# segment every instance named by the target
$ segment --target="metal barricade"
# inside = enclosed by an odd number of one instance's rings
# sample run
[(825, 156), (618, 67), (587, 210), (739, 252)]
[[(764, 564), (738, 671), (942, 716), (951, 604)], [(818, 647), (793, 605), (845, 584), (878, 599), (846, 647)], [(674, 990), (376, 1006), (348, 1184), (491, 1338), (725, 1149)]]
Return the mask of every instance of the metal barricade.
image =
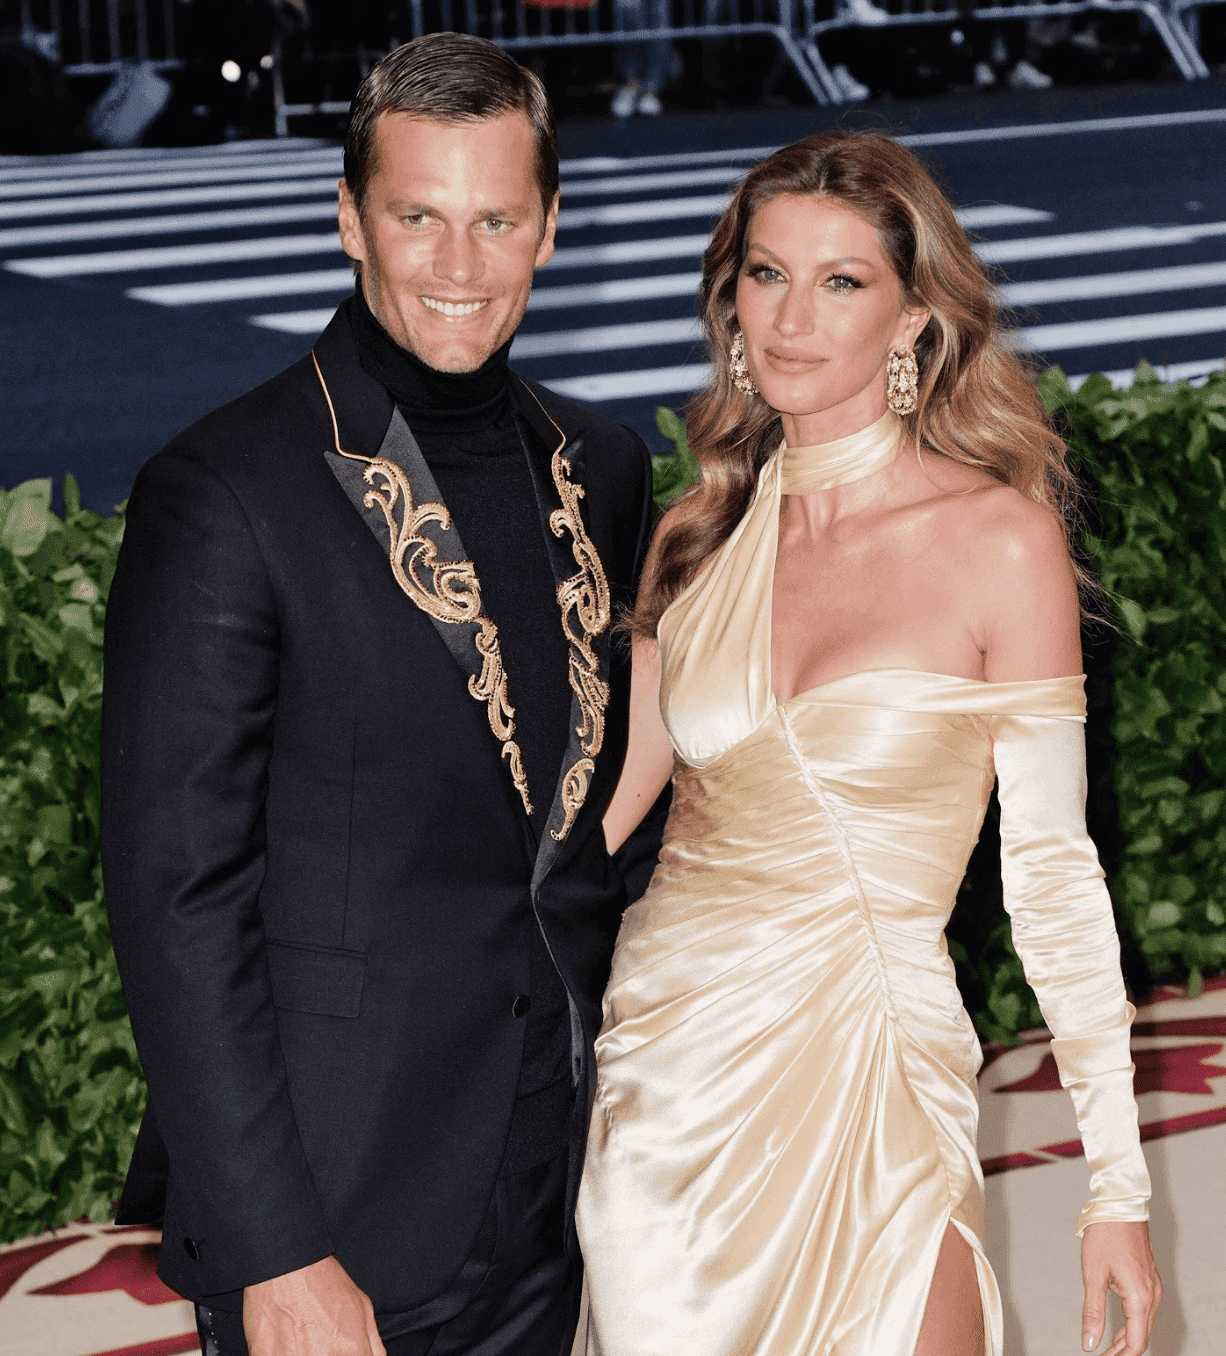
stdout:
[(880, 31), (884, 28), (933, 24), (955, 24), (977, 21), (989, 23), (1080, 15), (1130, 12), (1144, 15), (1160, 37), (1185, 80), (1208, 78), (1210, 73), (1183, 20), (1182, 13), (1197, 8), (1203, 0), (1020, 0), (1016, 3), (964, 4), (942, 0), (834, 0), (834, 13), (830, 18), (817, 19), (815, 0), (802, 0), (804, 11), (804, 46), (816, 73), (826, 89), (830, 102), (841, 102), (840, 92), (818, 48), (818, 40), (836, 30)]
[(128, 62), (146, 63), (158, 69), (174, 69), (183, 65), (176, 52), (175, 29), (175, 0), (20, 0), (19, 10), (21, 33), (28, 41), (45, 34), (55, 34), (58, 45), (58, 59), (66, 75), (89, 75), (115, 72)]
[[(772, 38), (818, 104), (838, 102), (837, 89), (822, 66), (825, 80), (811, 63), (804, 32), (795, 0), (590, 0), (539, 0), (534, 4), (516, 0), (409, 0), (407, 11), (411, 39), (434, 31), (454, 31), (487, 38), (509, 51), (606, 46), (678, 39), (710, 39), (759, 34)], [(319, 114), (336, 115), (348, 112), (348, 101), (288, 102), (285, 97), (283, 55), (279, 38), (274, 51), (273, 85), (277, 135), (288, 135), (290, 118)]]

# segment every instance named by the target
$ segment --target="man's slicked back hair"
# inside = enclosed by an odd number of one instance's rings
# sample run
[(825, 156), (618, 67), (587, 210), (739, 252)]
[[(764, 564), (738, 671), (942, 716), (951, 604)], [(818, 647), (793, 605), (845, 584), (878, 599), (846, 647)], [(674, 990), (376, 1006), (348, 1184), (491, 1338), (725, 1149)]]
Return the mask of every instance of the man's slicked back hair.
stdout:
[(550, 103), (542, 82), (501, 49), (485, 39), (452, 32), (427, 34), (394, 50), (376, 64), (362, 82), (354, 100), (344, 148), (344, 176), (360, 213), (375, 166), (375, 131), (380, 115), (394, 112), (445, 124), (482, 122), (511, 113), (522, 113), (532, 126), (535, 146), (535, 174), (544, 214), (548, 214), (559, 186), (557, 137)]

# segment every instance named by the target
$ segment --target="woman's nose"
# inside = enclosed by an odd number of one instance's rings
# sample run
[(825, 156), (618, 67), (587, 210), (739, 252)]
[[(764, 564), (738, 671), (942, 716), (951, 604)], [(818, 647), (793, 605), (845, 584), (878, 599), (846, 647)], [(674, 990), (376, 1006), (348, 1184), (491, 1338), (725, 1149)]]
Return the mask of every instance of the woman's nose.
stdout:
[(775, 319), (775, 327), (781, 336), (793, 338), (811, 334), (815, 327), (815, 309), (811, 297), (805, 292), (795, 289), (789, 288), (780, 302)]

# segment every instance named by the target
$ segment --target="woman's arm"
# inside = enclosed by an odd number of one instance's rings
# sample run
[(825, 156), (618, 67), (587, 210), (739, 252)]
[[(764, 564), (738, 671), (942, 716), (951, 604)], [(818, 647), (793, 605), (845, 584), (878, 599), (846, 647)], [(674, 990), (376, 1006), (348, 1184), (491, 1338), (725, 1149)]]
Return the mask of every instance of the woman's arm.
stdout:
[(618, 783), (603, 820), (608, 851), (612, 854), (618, 850), (646, 815), (669, 780), (672, 770), (672, 752), (659, 708), (660, 674), (660, 653), (655, 641), (636, 637), (633, 643), (629, 735), (626, 757)]
[[(1113, 913), (1096, 852), (1083, 823), (1086, 792), (1084, 729), (1075, 717), (1017, 716), (992, 720), (1001, 809), (1002, 873), (1016, 947), (1050, 1030), (1061, 1081), (1072, 1095), (1092, 1180), (1093, 1197), (1082, 1214), (1083, 1350), (1094, 1351), (1103, 1336), (1107, 1288), (1121, 1296), (1126, 1321), (1109, 1346), (1108, 1356), (1143, 1356), (1163, 1291), (1151, 1252), (1146, 1220), (1149, 1180), (1139, 1142), (1129, 1042), (1132, 1011), (1123, 988)], [(1040, 506), (1005, 496), (1000, 517), (986, 536), (975, 603), (986, 677), (992, 683), (1075, 676), (1081, 673), (1079, 606), (1075, 581), (1059, 524)]]

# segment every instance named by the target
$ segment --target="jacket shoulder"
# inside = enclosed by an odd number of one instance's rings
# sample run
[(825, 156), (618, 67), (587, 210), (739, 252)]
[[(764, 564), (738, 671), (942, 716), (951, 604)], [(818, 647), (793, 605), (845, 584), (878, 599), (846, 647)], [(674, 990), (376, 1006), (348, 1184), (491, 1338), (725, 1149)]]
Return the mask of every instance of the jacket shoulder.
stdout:
[(322, 437), (331, 445), (326, 406), (321, 396), (309, 354), (252, 389), (200, 418), (176, 435), (144, 465), (147, 471), (172, 459), (193, 461), (234, 485), (262, 470), (273, 475), (282, 473), (285, 455), (300, 454), (305, 444), (313, 451), (323, 451)]

